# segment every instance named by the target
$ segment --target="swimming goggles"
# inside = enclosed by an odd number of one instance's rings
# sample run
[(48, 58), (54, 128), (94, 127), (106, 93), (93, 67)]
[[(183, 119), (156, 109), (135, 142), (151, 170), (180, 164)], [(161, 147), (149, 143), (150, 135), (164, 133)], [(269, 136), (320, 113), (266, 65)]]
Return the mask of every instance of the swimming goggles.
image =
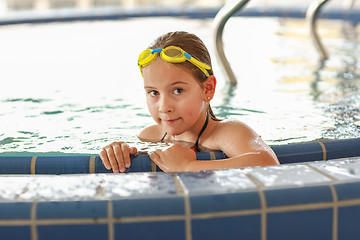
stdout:
[(174, 46), (169, 46), (163, 49), (147, 49), (142, 52), (139, 56), (138, 61), (138, 65), (142, 74), (141, 68), (148, 65), (149, 64), (156, 59), (159, 54), (162, 59), (168, 62), (173, 63), (179, 63), (183, 62), (188, 61), (195, 65), (197, 67), (198, 67), (208, 78), (209, 74), (207, 70), (212, 69), (206, 64), (201, 62), (194, 58), (189, 54), (182, 49), (178, 47)]

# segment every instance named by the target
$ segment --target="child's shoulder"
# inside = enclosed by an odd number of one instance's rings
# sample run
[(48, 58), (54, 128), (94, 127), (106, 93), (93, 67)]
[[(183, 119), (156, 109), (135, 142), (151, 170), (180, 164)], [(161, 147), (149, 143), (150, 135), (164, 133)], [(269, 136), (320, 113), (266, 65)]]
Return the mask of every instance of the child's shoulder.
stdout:
[(160, 141), (164, 134), (161, 129), (158, 125), (152, 125), (143, 129), (139, 132), (138, 137), (141, 141), (153, 142), (157, 142)]
[(230, 129), (230, 130), (235, 128), (241, 130), (246, 130), (251, 128), (246, 124), (245, 123), (238, 120), (225, 119), (227, 120), (218, 121), (218, 130), (223, 130)]
[(218, 122), (217, 126), (214, 132), (215, 135), (228, 137), (231, 136), (236, 136), (240, 137), (241, 136), (245, 136), (249, 134), (251, 135), (255, 133), (254, 132), (247, 124), (238, 120), (223, 120)]
[[(253, 129), (243, 122), (236, 120), (223, 120), (217, 124), (215, 131), (211, 135), (207, 144), (210, 149), (215, 149), (223, 151), (228, 157), (234, 157), (244, 153), (253, 151), (256, 147), (259, 142), (260, 142), (259, 137)], [(256, 144), (253, 143), (256, 141)]]

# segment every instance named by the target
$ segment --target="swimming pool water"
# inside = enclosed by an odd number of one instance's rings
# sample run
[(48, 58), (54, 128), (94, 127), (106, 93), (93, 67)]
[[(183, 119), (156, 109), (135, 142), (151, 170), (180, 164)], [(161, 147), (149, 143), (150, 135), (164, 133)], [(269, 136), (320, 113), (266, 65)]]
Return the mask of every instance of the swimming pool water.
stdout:
[(321, 66), (318, 61), (318, 56), (310, 41), (305, 20), (288, 20), (273, 18), (234, 18), (229, 20), (224, 33), (225, 50), (239, 83), (236, 87), (228, 86), (215, 58), (211, 20), (178, 19), (170, 18), (144, 18), (116, 21), (84, 22), (5, 26), (0, 27), (0, 83), (0, 151), (50, 151), (95, 153), (106, 144), (113, 141), (125, 140), (138, 145), (136, 134), (143, 127), (153, 123), (146, 109), (141, 78), (136, 63), (138, 54), (158, 36), (169, 31), (184, 30), (195, 33), (203, 39), (212, 54), (214, 70), (218, 80), (217, 94), (212, 102), (215, 113), (221, 118), (233, 118), (241, 120), (253, 127), (268, 144), (282, 144), (326, 138), (334, 139), (360, 137), (360, 101), (359, 97), (360, 71), (359, 27), (341, 21), (323, 20), (319, 22), (320, 34), (331, 58)]

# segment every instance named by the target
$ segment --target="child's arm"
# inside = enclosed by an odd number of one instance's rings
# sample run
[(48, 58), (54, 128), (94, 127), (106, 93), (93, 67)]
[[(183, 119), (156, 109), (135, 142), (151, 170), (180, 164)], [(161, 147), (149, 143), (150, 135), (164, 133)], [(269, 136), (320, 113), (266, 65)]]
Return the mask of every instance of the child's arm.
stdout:
[(275, 165), (279, 164), (279, 163), (275, 155), (275, 158), (272, 153), (267, 151), (256, 151), (244, 153), (234, 157), (220, 160), (196, 160), (196, 156), (194, 151), (187, 147), (176, 144), (164, 151), (158, 150), (149, 154), (151, 158), (163, 171), (168, 172), (181, 172), (194, 171), (211, 170), (231, 168), (236, 168), (256, 166), (262, 166)]
[(99, 154), (100, 157), (103, 162), (104, 165), (108, 170), (112, 169), (114, 173), (125, 172), (126, 168), (129, 168), (131, 164), (130, 158), (130, 154), (136, 154), (138, 150), (134, 147), (129, 147), (128, 143), (122, 142), (114, 142), (104, 147)]
[(260, 166), (275, 165), (279, 164), (277, 157), (269, 146), (264, 143), (261, 139), (251, 128), (244, 124), (239, 122), (229, 122), (220, 127), (219, 126), (219, 131), (213, 133), (210, 137), (215, 139), (218, 146), (212, 147), (215, 149), (222, 150), (229, 158), (229, 159), (205, 161), (201, 160), (197, 161), (195, 153), (189, 148), (178, 145), (174, 145), (166, 150), (164, 151), (158, 150), (150, 154), (151, 159), (164, 171), (194, 171), (209, 170), (229, 168), (237, 168), (255, 166)]

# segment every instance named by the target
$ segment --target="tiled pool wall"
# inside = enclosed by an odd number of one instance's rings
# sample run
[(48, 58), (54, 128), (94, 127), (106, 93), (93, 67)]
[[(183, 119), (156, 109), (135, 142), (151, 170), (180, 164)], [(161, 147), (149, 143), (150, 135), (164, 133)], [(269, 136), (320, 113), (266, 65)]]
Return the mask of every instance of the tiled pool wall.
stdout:
[[(99, 156), (95, 154), (73, 154), (53, 152), (38, 153), (30, 152), (8, 152), (0, 153), (0, 174), (75, 174), (98, 173), (112, 173), (105, 168)], [(304, 143), (271, 146), (278, 158), (280, 163), (284, 164), (336, 159), (360, 156), (360, 138), (326, 141), (320, 141)], [(154, 172), (161, 171), (151, 160), (147, 154), (142, 153), (135, 156), (131, 156), (131, 167), (126, 170), (126, 172)], [(197, 160), (207, 160), (223, 159), (227, 156), (220, 151), (215, 151), (211, 152), (196, 152)]]
[(211, 239), (317, 239), (360, 239), (360, 229), (358, 225), (360, 216), (360, 157), (275, 166), (200, 172), (196, 173), (173, 173), (84, 174), (74, 175), (0, 175), (0, 239), (27, 239), (31, 240), (54, 239)]

